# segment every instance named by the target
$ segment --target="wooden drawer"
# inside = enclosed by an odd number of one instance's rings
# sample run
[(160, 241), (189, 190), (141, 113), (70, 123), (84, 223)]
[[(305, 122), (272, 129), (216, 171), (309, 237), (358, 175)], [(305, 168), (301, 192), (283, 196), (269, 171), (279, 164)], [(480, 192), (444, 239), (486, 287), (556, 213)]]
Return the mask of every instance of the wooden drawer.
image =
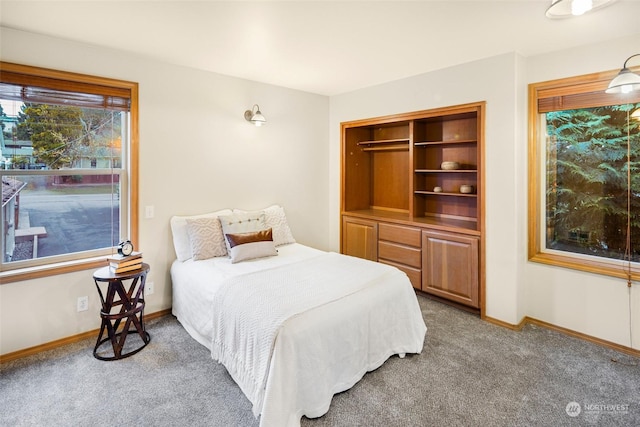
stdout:
[(383, 223), (379, 223), (378, 228), (378, 236), (379, 240), (394, 242), (418, 248), (421, 248), (421, 231), (419, 228)]
[(393, 262), (385, 260), (380, 260), (379, 262), (384, 264), (391, 265), (406, 273), (412, 285), (416, 289), (421, 290), (422, 286), (422, 270), (414, 268)]
[(378, 241), (378, 256), (379, 260), (385, 260), (394, 261), (406, 265), (420, 269), (422, 265), (421, 258), (421, 249), (414, 248), (383, 241)]

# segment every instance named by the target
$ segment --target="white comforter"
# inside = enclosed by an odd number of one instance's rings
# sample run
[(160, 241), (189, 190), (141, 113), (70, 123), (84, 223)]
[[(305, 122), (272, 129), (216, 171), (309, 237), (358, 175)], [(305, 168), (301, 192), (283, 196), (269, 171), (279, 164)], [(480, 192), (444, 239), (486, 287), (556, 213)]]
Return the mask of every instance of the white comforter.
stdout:
[[(202, 261), (175, 262), (172, 267), (174, 294), (173, 311), (188, 332), (196, 339), (213, 350), (212, 355), (224, 364), (254, 406), (254, 413), (261, 415), (261, 426), (299, 426), (301, 416), (318, 417), (327, 412), (333, 395), (352, 387), (366, 372), (377, 368), (392, 354), (419, 353), (422, 349), (426, 329), (415, 295), (406, 275), (393, 267), (336, 254), (329, 254), (296, 244), (279, 247), (279, 256), (232, 265), (224, 258)], [(254, 319), (242, 324), (254, 323), (262, 332), (252, 329), (243, 338), (230, 327), (229, 307), (234, 307), (236, 317)], [(223, 345), (230, 351), (220, 352), (221, 332), (232, 340)], [(272, 321), (257, 322), (278, 306)], [(249, 293), (233, 291), (244, 287), (252, 289)], [(282, 306), (281, 299), (292, 302)], [(266, 340), (254, 341), (258, 335)]]

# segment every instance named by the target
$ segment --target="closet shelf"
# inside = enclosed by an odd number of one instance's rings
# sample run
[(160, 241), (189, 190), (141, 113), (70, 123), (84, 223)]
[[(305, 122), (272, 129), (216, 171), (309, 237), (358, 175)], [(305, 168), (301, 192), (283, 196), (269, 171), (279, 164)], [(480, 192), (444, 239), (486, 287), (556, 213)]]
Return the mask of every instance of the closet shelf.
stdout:
[(477, 193), (471, 193), (449, 192), (437, 192), (431, 191), (417, 190), (413, 192), (417, 195), (427, 195), (442, 196), (447, 197), (451, 196), (460, 197), (473, 197), (471, 198), (477, 197)]
[(462, 140), (453, 140), (431, 141), (424, 141), (416, 142), (413, 144), (417, 147), (424, 146), (436, 145), (457, 144), (462, 144), (477, 143), (477, 140), (473, 139), (466, 139)]
[(433, 169), (415, 169), (415, 173), (477, 173), (477, 169), (459, 169), (453, 170)]
[(358, 145), (368, 145), (393, 144), (408, 144), (410, 139), (406, 138), (400, 138), (398, 139), (389, 139), (379, 140), (361, 141), (356, 144)]
[(369, 151), (408, 151), (409, 149), (408, 145), (401, 146), (397, 145), (398, 146), (390, 146), (370, 147), (364, 148), (361, 150), (366, 152)]

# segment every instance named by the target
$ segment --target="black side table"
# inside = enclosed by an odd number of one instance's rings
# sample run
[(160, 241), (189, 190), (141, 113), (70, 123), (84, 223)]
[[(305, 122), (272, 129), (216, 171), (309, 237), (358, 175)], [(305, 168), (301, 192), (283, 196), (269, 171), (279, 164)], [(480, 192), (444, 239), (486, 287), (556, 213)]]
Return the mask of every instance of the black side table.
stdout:
[[(116, 275), (108, 266), (94, 272), (93, 277), (101, 300), (102, 308), (100, 314), (102, 321), (99, 335), (93, 353), (94, 357), (101, 360), (118, 360), (132, 355), (143, 349), (150, 341), (151, 337), (145, 330), (143, 314), (145, 304), (144, 295), (144, 288), (147, 274), (150, 269), (149, 264), (143, 263), (140, 269)], [(137, 334), (142, 341), (142, 345), (123, 351), (128, 334)], [(105, 343), (110, 341), (113, 352), (112, 356), (106, 356), (98, 354), (98, 349)], [(107, 283), (106, 292), (106, 298), (99, 283)], [(119, 330), (120, 324), (124, 320), (124, 326)], [(106, 330), (107, 336), (102, 338)]]

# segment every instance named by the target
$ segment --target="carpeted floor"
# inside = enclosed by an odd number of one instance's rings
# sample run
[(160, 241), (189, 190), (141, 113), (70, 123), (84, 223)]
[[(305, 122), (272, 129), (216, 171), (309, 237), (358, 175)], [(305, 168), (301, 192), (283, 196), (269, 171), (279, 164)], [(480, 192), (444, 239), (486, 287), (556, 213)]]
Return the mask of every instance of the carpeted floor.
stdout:
[[(319, 419), (302, 419), (302, 426), (527, 426), (640, 426), (640, 359), (530, 324), (519, 333), (484, 322), (476, 316), (420, 296), (419, 300), (428, 329), (423, 353), (402, 359), (393, 356), (382, 367), (368, 374), (351, 389), (334, 397), (329, 413)], [(222, 366), (212, 361), (208, 350), (190, 338), (173, 316), (166, 316), (146, 324), (153, 340), (146, 348), (130, 358), (112, 362), (99, 361), (92, 356), (94, 340), (88, 340), (0, 365), (0, 426), (258, 426), (259, 422), (252, 416), (250, 404)]]

